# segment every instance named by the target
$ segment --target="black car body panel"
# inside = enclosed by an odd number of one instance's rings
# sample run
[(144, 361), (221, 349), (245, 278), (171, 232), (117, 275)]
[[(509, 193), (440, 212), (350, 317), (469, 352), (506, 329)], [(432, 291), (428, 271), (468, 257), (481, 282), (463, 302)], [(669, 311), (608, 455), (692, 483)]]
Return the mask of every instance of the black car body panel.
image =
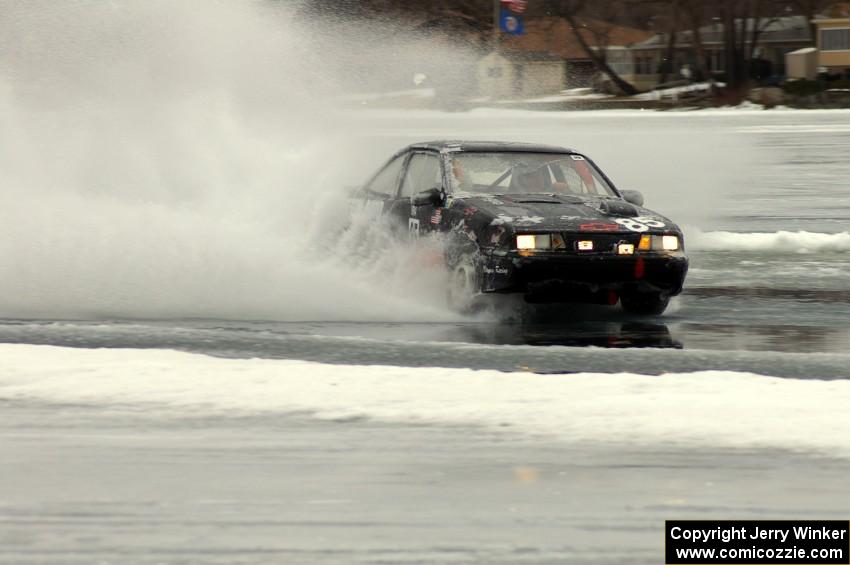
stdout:
[[(626, 201), (610, 180), (583, 154), (561, 147), (518, 143), (434, 141), (414, 144), (398, 152), (362, 189), (361, 196), (380, 205), (381, 210), (397, 228), (416, 237), (432, 232), (445, 233), (448, 239), (446, 257), (449, 267), (461, 257), (475, 258), (481, 292), (522, 293), (532, 302), (616, 302), (621, 293), (654, 293), (666, 298), (680, 293), (688, 266), (681, 229), (670, 220), (650, 210)], [(609, 190), (605, 194), (574, 194), (552, 190), (528, 193), (484, 193), (481, 184), (473, 191), (460, 190), (452, 180), (452, 160), (460, 154), (497, 154), (531, 153), (586, 161)], [(642, 236), (676, 236), (680, 242), (677, 250), (639, 249)], [(519, 249), (517, 236), (541, 235), (552, 242), (552, 249)], [(426, 171), (424, 181), (413, 187), (411, 170), (418, 168)], [(383, 176), (396, 184), (384, 186), (378, 182)], [(419, 189), (433, 181), (434, 186)]]

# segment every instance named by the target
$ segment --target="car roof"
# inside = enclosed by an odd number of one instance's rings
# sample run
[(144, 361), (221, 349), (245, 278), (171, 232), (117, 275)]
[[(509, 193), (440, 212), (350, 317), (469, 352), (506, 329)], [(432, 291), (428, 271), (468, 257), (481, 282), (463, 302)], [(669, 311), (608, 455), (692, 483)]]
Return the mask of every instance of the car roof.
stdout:
[(410, 145), (400, 152), (416, 149), (438, 151), (443, 153), (452, 152), (519, 152), (542, 153), (574, 153), (574, 150), (558, 146), (539, 144), (516, 142), (492, 141), (435, 140), (433, 141), (419, 142)]

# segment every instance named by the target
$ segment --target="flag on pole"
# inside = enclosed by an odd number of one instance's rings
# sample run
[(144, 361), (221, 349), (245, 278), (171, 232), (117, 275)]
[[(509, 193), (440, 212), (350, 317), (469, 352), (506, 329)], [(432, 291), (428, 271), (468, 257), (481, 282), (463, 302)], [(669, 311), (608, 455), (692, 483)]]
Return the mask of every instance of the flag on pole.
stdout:
[(516, 14), (523, 14), (527, 6), (527, 0), (501, 0), (503, 7), (507, 9)]
[(504, 32), (511, 35), (520, 35), (524, 34), (524, 24), (522, 16), (517, 15), (508, 9), (502, 8), (500, 14), (500, 29)]

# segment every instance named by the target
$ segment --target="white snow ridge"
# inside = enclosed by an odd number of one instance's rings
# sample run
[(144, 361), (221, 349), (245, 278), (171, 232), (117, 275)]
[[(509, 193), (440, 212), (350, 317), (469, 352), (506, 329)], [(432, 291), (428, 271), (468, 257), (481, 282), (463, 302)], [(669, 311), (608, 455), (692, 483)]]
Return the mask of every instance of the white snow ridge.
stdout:
[(732, 372), (710, 371), (652, 376), (633, 374), (569, 374), (547, 375), (463, 369), (333, 365), (288, 360), (224, 359), (166, 350), (85, 349), (5, 344), (0, 346), (0, 400), (13, 403), (76, 403), (117, 410), (142, 408), (147, 416), (166, 419), (213, 415), (220, 417), (275, 413), (310, 413), (321, 419), (364, 417), (387, 422), (466, 425), (508, 433), (544, 435), (560, 441), (705, 448), (772, 448), (812, 451), (850, 458), (850, 411), (850, 381), (798, 380)]
[(850, 233), (846, 232), (834, 233), (819, 233), (803, 231), (794, 232), (786, 231), (781, 231), (769, 233), (742, 233), (722, 231), (706, 232), (696, 231), (687, 235), (688, 249), (707, 251), (769, 251), (791, 253), (822, 252), (843, 252), (850, 251)]

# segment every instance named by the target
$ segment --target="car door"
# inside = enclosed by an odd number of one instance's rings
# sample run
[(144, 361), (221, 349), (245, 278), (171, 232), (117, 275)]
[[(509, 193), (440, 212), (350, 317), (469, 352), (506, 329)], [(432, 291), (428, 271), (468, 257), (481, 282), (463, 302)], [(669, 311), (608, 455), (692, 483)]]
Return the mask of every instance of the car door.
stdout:
[(444, 193), (442, 168), (439, 153), (423, 151), (412, 153), (403, 176), (399, 192), (399, 205), (396, 211), (400, 220), (406, 218), (408, 229), (414, 237), (424, 233), (438, 229), (441, 223), (442, 215), (442, 208), (431, 203), (425, 203), (417, 206), (413, 204), (412, 198), (425, 191), (436, 188)]
[(392, 213), (398, 199), (399, 181), (410, 153), (406, 152), (393, 158), (372, 177), (363, 187), (362, 193), (366, 200), (366, 206), (374, 211), (374, 215), (376, 219), (382, 215)]

